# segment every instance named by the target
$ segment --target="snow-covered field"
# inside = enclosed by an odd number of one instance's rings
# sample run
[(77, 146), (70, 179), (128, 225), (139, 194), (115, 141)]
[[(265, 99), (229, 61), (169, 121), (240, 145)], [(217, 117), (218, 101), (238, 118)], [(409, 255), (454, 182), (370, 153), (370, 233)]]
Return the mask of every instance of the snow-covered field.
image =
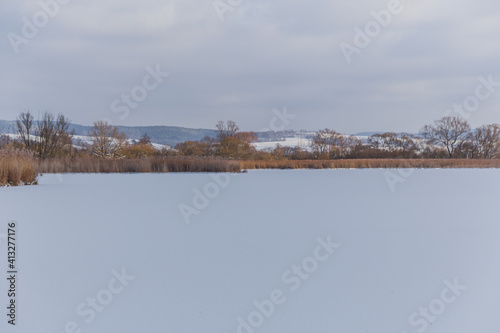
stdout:
[[(0, 332), (62, 332), (123, 333), (152, 332), (211, 333), (358, 333), (447, 332), (451, 333), (500, 332), (500, 268), (498, 261), (500, 250), (499, 170), (418, 170), (413, 173), (379, 170), (260, 171), (231, 175), (200, 174), (128, 175), (49, 175), (42, 177), (40, 186), (0, 189), (0, 254), (1, 262), (0, 302), (2, 310)], [(7, 325), (6, 234), (7, 222), (17, 222), (18, 268), (17, 327)], [(387, 179), (400, 181), (389, 186)]]
[[(93, 138), (89, 136), (74, 135), (72, 137), (73, 139), (73, 143), (82, 143), (90, 145), (94, 144), (93, 143)], [(161, 144), (153, 143), (151, 143), (154, 148), (158, 150), (166, 149), (169, 150), (173, 148), (169, 146)], [(20, 135), (18, 134), (3, 134), (13, 139), (19, 140), (20, 139)], [(139, 140), (127, 139), (128, 144), (133, 144)], [(40, 138), (36, 136), (29, 137), (36, 141), (40, 141)], [(79, 149), (82, 147), (77, 144), (74, 146)]]
[(297, 137), (293, 137), (295, 138), (286, 138), (285, 141), (277, 141), (263, 142), (259, 142), (253, 143), (257, 150), (273, 149), (274, 147), (275, 149), (278, 144), (282, 147), (299, 147), (305, 150), (310, 150), (311, 146), (311, 141), (308, 139)]

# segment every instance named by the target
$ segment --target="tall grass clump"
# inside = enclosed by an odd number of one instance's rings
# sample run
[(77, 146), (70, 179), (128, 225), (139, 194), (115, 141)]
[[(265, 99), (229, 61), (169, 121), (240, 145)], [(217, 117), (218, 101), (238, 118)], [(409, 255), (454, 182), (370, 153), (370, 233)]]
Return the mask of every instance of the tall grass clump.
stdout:
[(0, 150), (0, 186), (36, 185), (38, 177), (37, 164), (36, 159), (32, 153), (24, 150), (10, 148)]

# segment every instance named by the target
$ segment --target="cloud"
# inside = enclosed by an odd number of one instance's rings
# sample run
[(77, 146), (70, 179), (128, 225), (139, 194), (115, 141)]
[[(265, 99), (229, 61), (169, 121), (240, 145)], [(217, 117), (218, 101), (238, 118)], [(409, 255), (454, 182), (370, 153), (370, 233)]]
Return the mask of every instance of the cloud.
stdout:
[[(480, 75), (492, 74), (500, 79), (496, 63), (500, 52), (495, 34), (500, 24), (496, 14), (500, 3), (482, 0), (473, 4), (467, 1), (401, 1), (404, 7), (368, 46), (348, 64), (338, 45), (342, 42), (353, 43), (356, 27), (363, 29), (372, 18), (370, 12), (386, 9), (388, 1), (373, 0), (347, 1), (318, 0), (313, 3), (298, 0), (244, 1), (221, 21), (210, 0), (173, 0), (160, 2), (151, 0), (72, 1), (61, 8), (28, 44), (20, 46), (19, 55), (13, 52), (6, 34), (13, 32), (21, 35), (22, 17), (30, 19), (41, 8), (36, 0), (2, 4), (0, 27), (0, 61), (2, 98), (0, 102), (0, 118), (11, 119), (25, 109), (63, 112), (76, 122), (87, 124), (100, 119), (109, 119), (118, 124), (137, 125), (156, 124), (195, 127), (212, 127), (219, 119), (235, 119), (243, 129), (258, 129), (266, 126), (272, 116), (272, 109), (285, 107), (298, 116), (290, 126), (294, 128), (317, 129), (327, 126), (346, 132), (375, 130), (416, 131), (424, 124), (442, 116), (448, 107), (471, 93)], [(145, 67), (157, 65), (172, 74), (122, 121), (111, 110), (111, 102), (139, 84), (146, 73)], [(470, 120), (473, 124), (483, 122), (500, 122), (495, 106), (498, 100), (496, 96), (483, 104)]]

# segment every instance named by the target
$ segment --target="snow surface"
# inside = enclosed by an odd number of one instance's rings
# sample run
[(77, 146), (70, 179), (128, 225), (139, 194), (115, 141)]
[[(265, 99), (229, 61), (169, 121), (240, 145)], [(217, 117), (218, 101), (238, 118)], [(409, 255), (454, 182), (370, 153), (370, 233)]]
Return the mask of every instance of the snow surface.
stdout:
[[(6, 272), (6, 244), (1, 234), (6, 232), (8, 221), (18, 221), (18, 322), (15, 328), (6, 323), (7, 285), (5, 277), (0, 280), (1, 332), (73, 332), (72, 324), (83, 332), (101, 333), (174, 332), (190, 333), (215, 332), (310, 333), (415, 332), (423, 327), (421, 316), (413, 317), (421, 323), (411, 326), (408, 319), (421, 308), (435, 307), (424, 332), (474, 333), (500, 333), (500, 265), (500, 229), (498, 203), (500, 170), (421, 170), (400, 175), (398, 170), (302, 170), (298, 171), (253, 171), (229, 176), (229, 185), (223, 175), (217, 175), (220, 185), (216, 185), (213, 174), (61, 175), (42, 176), (39, 186), (0, 189), (0, 270)], [(187, 225), (178, 208), (192, 206), (197, 189), (210, 191), (208, 202), (198, 202), (199, 215), (192, 215)], [(254, 303), (270, 299), (273, 292), (283, 294), (271, 315), (258, 317)], [(292, 266), (304, 263), (312, 271), (296, 290), (290, 280)], [(114, 295), (108, 291), (119, 287), (112, 270), (136, 277)], [(332, 242), (340, 244), (326, 260), (327, 250), (318, 249), (318, 237), (325, 242), (330, 234)], [(264, 319), (258, 328), (238, 328), (238, 317), (246, 320), (253, 315), (254, 320)], [(87, 301), (98, 296), (106, 304), (93, 311), (96, 318), (90, 318)], [(393, 191), (386, 181), (388, 173), (401, 176)], [(453, 292), (445, 288), (456, 280), (467, 289)], [(315, 253), (325, 260), (313, 267)], [(87, 315), (76, 314), (82, 303)]]
[(274, 149), (278, 144), (282, 147), (299, 147), (305, 150), (310, 150), (311, 148), (311, 140), (303, 138), (297, 137), (293, 137), (295, 138), (286, 138), (285, 141), (276, 141), (262, 142), (258, 142), (254, 143), (254, 147), (255, 146), (257, 150)]

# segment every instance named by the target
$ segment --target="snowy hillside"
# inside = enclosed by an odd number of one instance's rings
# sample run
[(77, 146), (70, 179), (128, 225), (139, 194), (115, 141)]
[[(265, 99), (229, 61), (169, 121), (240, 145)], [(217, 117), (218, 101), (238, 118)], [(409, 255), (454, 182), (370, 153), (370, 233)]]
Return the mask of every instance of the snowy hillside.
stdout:
[[(80, 144), (84, 143), (87, 144), (92, 145), (93, 141), (92, 137), (87, 136), (75, 135), (73, 137), (73, 143), (75, 144), (75, 148), (81, 148)], [(151, 143), (154, 148), (158, 150), (167, 149), (171, 149), (173, 148), (169, 146), (156, 143)], [(4, 134), (6, 135), (13, 139), (18, 139), (21, 137), (17, 134)], [(138, 141), (131, 139), (127, 139), (128, 143), (133, 144)], [(39, 139), (39, 137), (34, 136), (30, 136), (35, 140)]]
[(310, 150), (311, 146), (311, 140), (303, 138), (304, 137), (296, 137), (292, 138), (286, 138), (285, 141), (277, 141), (263, 142), (259, 142), (253, 143), (257, 150), (275, 149), (278, 144), (282, 147), (299, 147), (305, 150)]

